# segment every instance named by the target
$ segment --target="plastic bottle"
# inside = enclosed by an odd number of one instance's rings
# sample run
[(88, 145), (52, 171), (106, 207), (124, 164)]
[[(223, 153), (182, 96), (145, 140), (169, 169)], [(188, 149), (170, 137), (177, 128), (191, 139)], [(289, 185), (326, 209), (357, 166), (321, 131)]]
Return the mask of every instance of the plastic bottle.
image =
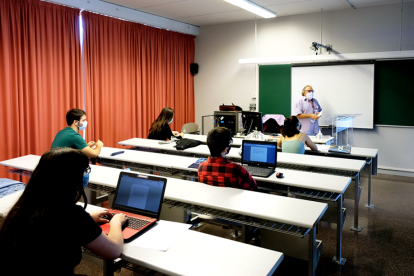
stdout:
[(318, 140), (322, 140), (323, 139), (323, 135), (322, 134), (320, 129), (316, 137)]

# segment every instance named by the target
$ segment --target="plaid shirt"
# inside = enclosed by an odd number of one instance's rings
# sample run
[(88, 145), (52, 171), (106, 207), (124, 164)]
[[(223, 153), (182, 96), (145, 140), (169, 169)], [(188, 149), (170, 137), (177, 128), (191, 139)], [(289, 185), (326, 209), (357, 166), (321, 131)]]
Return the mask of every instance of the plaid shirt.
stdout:
[(257, 184), (247, 170), (243, 167), (236, 163), (232, 163), (231, 161), (226, 158), (218, 157), (209, 157), (207, 161), (200, 164), (198, 171), (198, 175), (200, 183), (208, 184), (213, 186), (226, 187), (230, 187), (243, 189), (250, 190), (256, 190)]

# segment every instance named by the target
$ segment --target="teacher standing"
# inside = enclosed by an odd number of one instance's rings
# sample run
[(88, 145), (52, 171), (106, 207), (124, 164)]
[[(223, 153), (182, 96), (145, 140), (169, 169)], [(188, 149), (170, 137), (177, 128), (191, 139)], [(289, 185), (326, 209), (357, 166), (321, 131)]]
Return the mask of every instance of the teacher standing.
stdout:
[(295, 104), (294, 115), (296, 115), (302, 125), (301, 132), (310, 135), (314, 135), (319, 132), (319, 118), (318, 114), (322, 111), (322, 109), (318, 101), (314, 97), (314, 91), (312, 86), (308, 85), (303, 88), (302, 92), (302, 96)]

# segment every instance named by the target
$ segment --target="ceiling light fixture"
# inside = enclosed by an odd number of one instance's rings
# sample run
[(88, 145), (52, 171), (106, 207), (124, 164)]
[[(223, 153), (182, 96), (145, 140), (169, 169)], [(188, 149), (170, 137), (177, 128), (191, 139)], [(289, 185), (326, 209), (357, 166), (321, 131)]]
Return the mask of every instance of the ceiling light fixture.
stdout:
[(262, 17), (267, 18), (272, 18), (276, 17), (276, 13), (275, 13), (264, 8), (254, 3), (247, 0), (223, 0), (225, 1), (232, 4), (237, 6), (248, 11), (256, 14)]

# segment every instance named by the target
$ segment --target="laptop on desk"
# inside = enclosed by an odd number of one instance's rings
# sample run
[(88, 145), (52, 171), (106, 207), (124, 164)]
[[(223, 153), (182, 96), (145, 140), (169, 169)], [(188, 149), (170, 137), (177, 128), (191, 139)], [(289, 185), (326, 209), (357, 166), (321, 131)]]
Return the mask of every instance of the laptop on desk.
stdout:
[(250, 140), (242, 140), (242, 165), (252, 176), (268, 177), (275, 171), (277, 162), (277, 145), (276, 143), (260, 141)]
[[(131, 241), (155, 225), (155, 222), (159, 219), (166, 186), (167, 179), (159, 177), (138, 174), (126, 172), (121, 172), (119, 176), (118, 182), (113, 203), (109, 212), (115, 215), (115, 214), (124, 213), (128, 218), (128, 219), (123, 228), (123, 233), (124, 241), (127, 242)], [(104, 224), (100, 225), (105, 234), (109, 233), (110, 226), (109, 222)]]

